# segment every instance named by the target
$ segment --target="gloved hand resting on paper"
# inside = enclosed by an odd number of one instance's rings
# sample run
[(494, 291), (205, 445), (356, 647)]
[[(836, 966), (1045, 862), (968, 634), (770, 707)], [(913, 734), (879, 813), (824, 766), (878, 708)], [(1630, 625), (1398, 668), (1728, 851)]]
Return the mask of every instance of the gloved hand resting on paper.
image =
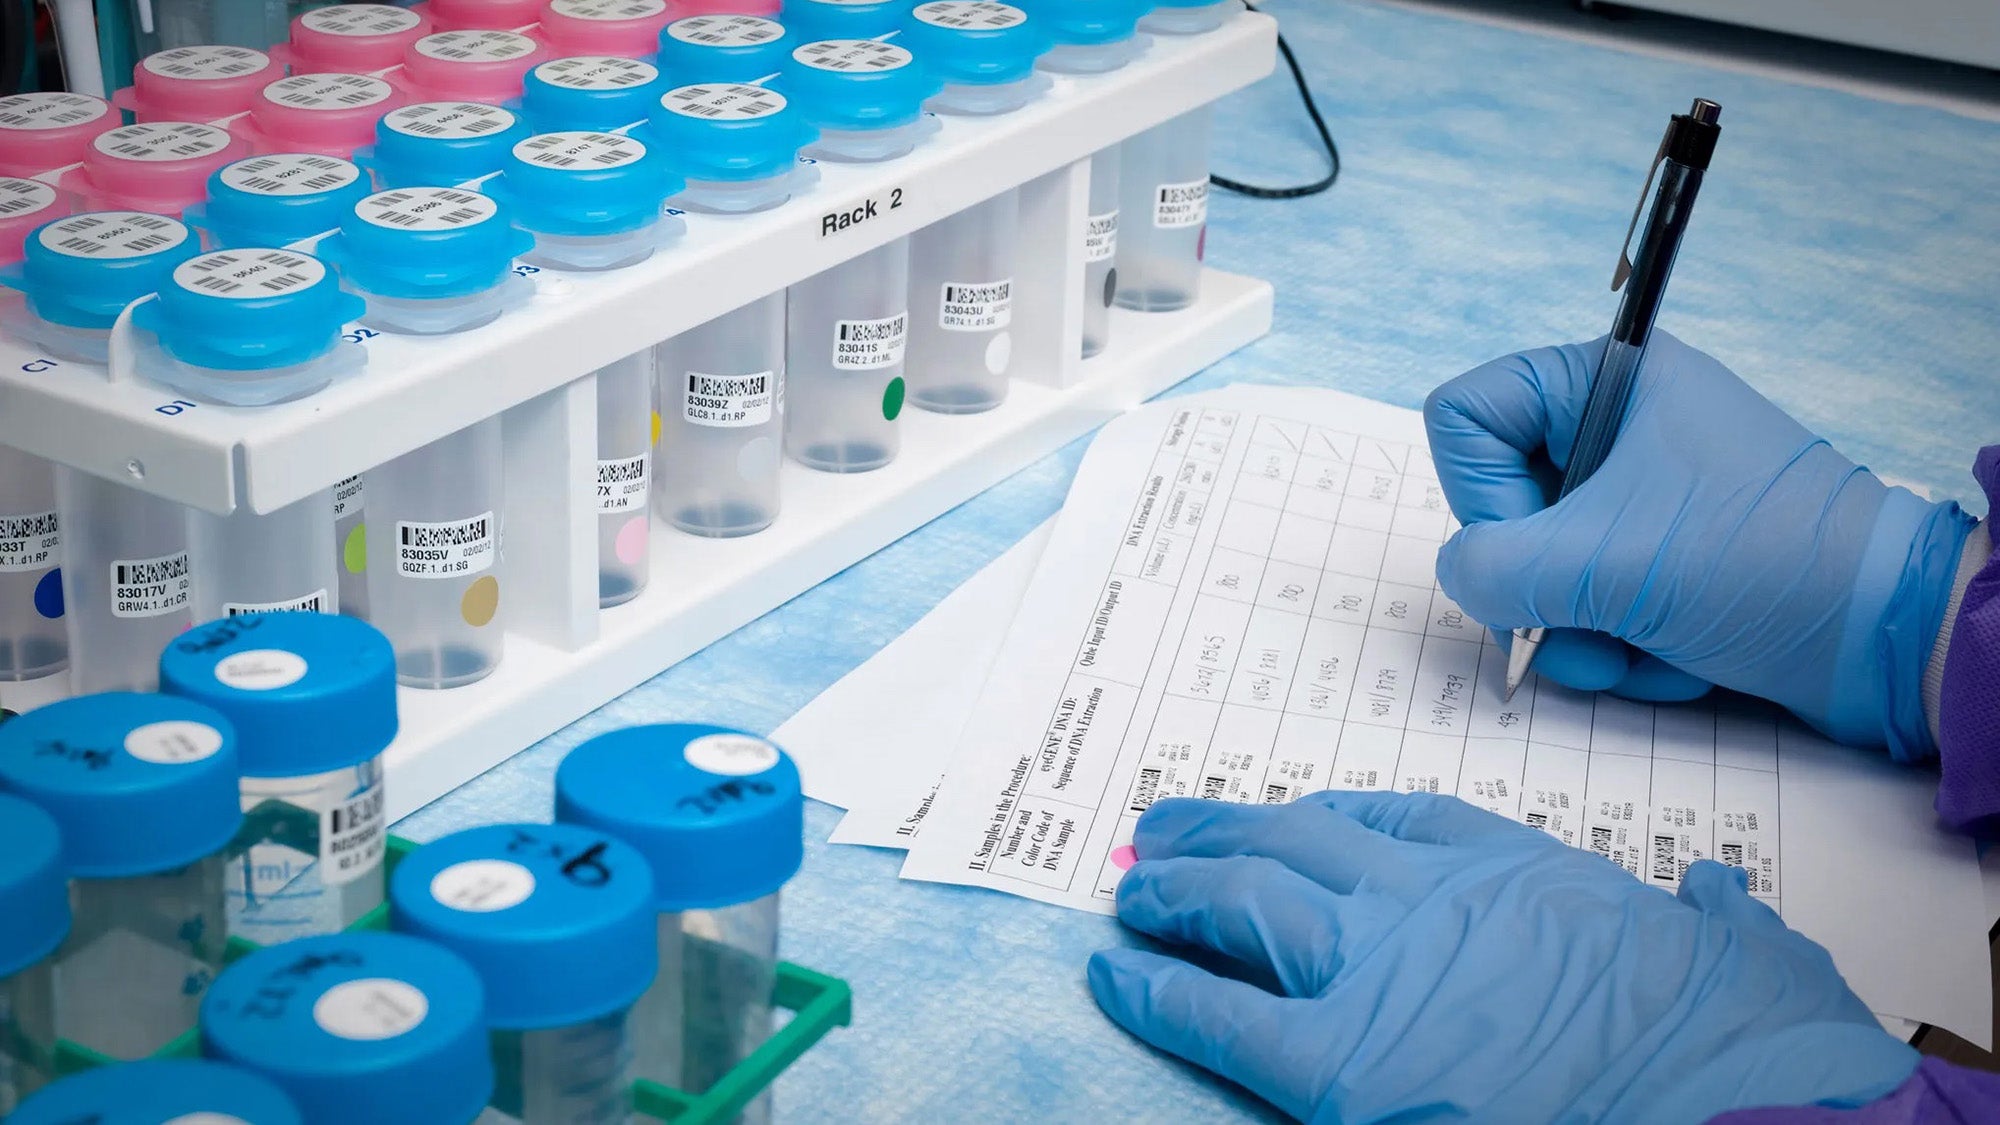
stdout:
[(1639, 882), (1613, 863), (1450, 797), (1386, 792), (1322, 792), (1281, 807), (1162, 799), (1140, 819), (1134, 843), (1140, 857), (1118, 888), (1118, 915), (1126, 925), (1171, 945), (1219, 953), (1265, 986), (1214, 974), (1175, 957), (1125, 947), (1095, 954), (1087, 972), (1094, 997), (1111, 1018), (1144, 1041), (1239, 1083), (1293, 1116), (1316, 1123), (1483, 1121), (1699, 1122), (1725, 1110), (1761, 1105), (1861, 1105), (1898, 1087), (1917, 1065), (1917, 1052), (1882, 1031), (1822, 950), (1748, 895), (1734, 870), (1706, 860), (1690, 866), (1677, 896)]
[(1430, 395), (1425, 412), (1432, 451), (1447, 500), (1465, 527), (1439, 552), (1439, 584), (1469, 615), (1498, 632), (1533, 626), (1554, 627), (1537, 658), (1537, 671), (1567, 685), (1655, 701), (1691, 698), (1713, 683), (1778, 702), (1840, 742), (1891, 748), (1900, 759), (1925, 756), (1933, 747), (1920, 690), (1971, 521), (1955, 504), (1932, 504), (1884, 484), (1812, 434), (1715, 360), (1663, 332), (1653, 334), (1619, 441), (1603, 467), (1567, 499), (1552, 505), (1604, 342), (1537, 349), (1491, 361), (1446, 384)]

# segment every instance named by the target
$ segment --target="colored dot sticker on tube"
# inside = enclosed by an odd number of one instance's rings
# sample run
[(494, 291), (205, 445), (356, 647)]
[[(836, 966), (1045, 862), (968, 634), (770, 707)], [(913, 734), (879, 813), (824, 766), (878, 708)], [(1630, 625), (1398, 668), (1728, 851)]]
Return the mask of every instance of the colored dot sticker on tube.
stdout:
[(784, 34), (781, 24), (759, 17), (740, 15), (693, 16), (668, 25), (668, 34), (677, 40), (700, 45), (720, 47), (755, 46), (775, 40)]
[(106, 155), (133, 161), (162, 162), (196, 159), (222, 152), (231, 144), (230, 134), (220, 128), (196, 123), (144, 123), (106, 131), (93, 141), (96, 150)]
[(124, 749), (135, 758), (158, 765), (181, 765), (208, 759), (223, 747), (224, 741), (222, 733), (212, 726), (191, 720), (167, 720), (142, 725), (128, 732), (123, 741)]
[(264, 195), (306, 195), (331, 191), (356, 182), (360, 176), (360, 170), (350, 162), (332, 157), (310, 154), (278, 154), (239, 161), (225, 167), (218, 174), (223, 185), (242, 191)]
[(388, 100), (393, 92), (389, 84), (381, 79), (366, 75), (335, 73), (298, 74), (264, 86), (263, 95), (268, 101), (292, 108), (307, 110), (341, 110), (362, 108)]
[(249, 250), (227, 250), (189, 260), (176, 267), (171, 280), (182, 289), (235, 300), (247, 300), (277, 296), (312, 286), (326, 277), (326, 267), (315, 258), (279, 249), (253, 249)]
[(894, 44), (862, 39), (834, 39), (806, 44), (793, 52), (793, 58), (802, 64), (817, 69), (845, 73), (873, 73), (901, 68), (909, 65), (914, 57), (909, 51)]
[(529, 164), (565, 170), (592, 171), (621, 167), (641, 160), (646, 152), (642, 143), (622, 135), (592, 132), (555, 132), (538, 135), (517, 143), (513, 151), (515, 157)]
[(379, 1041), (399, 1037), (420, 1026), (429, 1012), (429, 1000), (421, 990), (406, 982), (388, 978), (371, 978), (344, 982), (330, 988), (313, 1003), (313, 1019), (328, 1034), (352, 1041)]
[(412, 136), (446, 140), (475, 138), (510, 128), (516, 121), (514, 113), (500, 107), (471, 102), (432, 102), (404, 107), (386, 115), (382, 121), (390, 130)]
[(476, 628), (490, 624), (497, 614), (500, 594), (498, 580), (488, 574), (475, 580), (467, 589), (461, 600), (461, 617), (470, 625)]
[(708, 773), (727, 776), (745, 776), (762, 773), (776, 765), (779, 759), (779, 750), (768, 741), (750, 735), (733, 733), (717, 733), (694, 738), (684, 747), (684, 755), (689, 764)]
[(779, 112), (788, 104), (783, 95), (764, 87), (734, 84), (704, 84), (677, 88), (662, 97), (661, 105), (673, 112), (706, 120), (734, 120), (762, 118)]
[(511, 908), (527, 900), (534, 892), (536, 881), (532, 872), (519, 864), (503, 859), (467, 860), (445, 868), (432, 878), (429, 889), (433, 899), (452, 909), (470, 913), (489, 913)]
[(899, 417), (905, 402), (906, 392), (906, 384), (904, 379), (899, 376), (891, 379), (884, 392), (882, 404), (884, 420), (893, 421)]
[(378, 193), (361, 201), (354, 210), (359, 218), (374, 225), (408, 231), (437, 231), (461, 229), (490, 219), (499, 213), (495, 200), (481, 193), (449, 188), (411, 188)]
[(162, 216), (141, 212), (113, 212), (87, 213), (44, 226), (37, 236), (44, 247), (57, 254), (99, 261), (137, 257), (179, 244), (189, 237), (188, 229), (178, 221)]
[(1027, 13), (1011, 5), (980, 0), (935, 0), (917, 7), (914, 12), (916, 18), (926, 23), (955, 30), (984, 31), (1000, 30), (1020, 25), (1026, 21)]
[(528, 55), (537, 49), (535, 42), (524, 35), (500, 30), (446, 31), (423, 37), (416, 42), (414, 50), (425, 56), (451, 62), (502, 62)]
[(253, 73), (270, 65), (270, 59), (260, 51), (242, 47), (221, 45), (197, 45), (162, 51), (146, 57), (141, 64), (147, 71), (167, 78), (202, 81), (234, 78)]
[(311, 10), (300, 17), (304, 28), (323, 34), (352, 37), (368, 37), (399, 34), (420, 27), (422, 20), (416, 13), (387, 4), (342, 4)]
[(217, 681), (228, 687), (246, 691), (270, 691), (290, 686), (303, 678), (309, 669), (309, 663), (296, 653), (282, 649), (255, 649), (230, 654), (217, 662), (213, 673)]
[(661, 73), (650, 64), (636, 60), (613, 56), (579, 56), (554, 60), (540, 65), (533, 72), (538, 79), (553, 86), (586, 91), (607, 91), (625, 89), (657, 80)]
[(110, 111), (109, 103), (97, 98), (66, 92), (29, 92), (0, 98), (0, 129), (41, 131), (74, 127), (100, 119)]

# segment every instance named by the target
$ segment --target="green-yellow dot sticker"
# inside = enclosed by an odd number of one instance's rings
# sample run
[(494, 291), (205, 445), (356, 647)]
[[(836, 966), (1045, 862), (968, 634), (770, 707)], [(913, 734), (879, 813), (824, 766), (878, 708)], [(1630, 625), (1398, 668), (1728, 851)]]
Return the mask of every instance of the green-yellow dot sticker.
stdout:
[(906, 387), (904, 379), (900, 376), (892, 379), (885, 389), (882, 402), (883, 414), (886, 420), (893, 421), (899, 416), (904, 404)]
[(658, 411), (652, 411), (650, 417), (651, 443), (654, 447), (659, 444), (662, 426), (662, 419)]
[(348, 573), (359, 574), (365, 572), (366, 560), (365, 523), (359, 523), (351, 530), (342, 546), (342, 562)]

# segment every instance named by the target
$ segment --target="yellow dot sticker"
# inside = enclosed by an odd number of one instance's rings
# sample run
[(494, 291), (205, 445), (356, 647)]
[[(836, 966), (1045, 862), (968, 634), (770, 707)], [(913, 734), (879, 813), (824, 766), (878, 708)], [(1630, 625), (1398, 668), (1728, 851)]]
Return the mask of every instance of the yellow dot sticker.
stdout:
[(474, 581), (467, 589), (461, 600), (461, 611), (463, 619), (473, 627), (482, 627), (492, 622), (497, 613), (499, 601), (499, 586), (496, 578), (487, 574)]

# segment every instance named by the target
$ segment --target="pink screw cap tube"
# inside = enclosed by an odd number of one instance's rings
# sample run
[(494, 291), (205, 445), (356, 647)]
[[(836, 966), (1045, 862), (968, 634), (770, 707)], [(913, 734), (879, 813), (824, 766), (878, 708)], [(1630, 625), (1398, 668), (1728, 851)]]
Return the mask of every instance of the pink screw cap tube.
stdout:
[(31, 92), (0, 98), (0, 175), (25, 177), (80, 162), (96, 136), (121, 124), (109, 101), (87, 95), (62, 92)]
[(390, 83), (379, 78), (356, 74), (325, 72), (290, 76), (268, 84), (250, 110), (249, 120), (236, 123), (231, 130), (260, 154), (282, 152), (308, 153), (347, 158), (357, 149), (373, 142), (376, 123), (383, 114), (402, 104)]
[(498, 30), (465, 30), (436, 33), (416, 40), (405, 54), (402, 82), (414, 94), (413, 101), (445, 100), (496, 103), (521, 96), (527, 71), (550, 56), (542, 43), (523, 34)]
[(429, 22), (416, 12), (386, 4), (338, 4), (306, 12), (292, 21), (289, 42), (274, 47), (270, 53), (297, 74), (329, 72), (366, 73), (398, 65), (412, 42), (433, 30)]
[(248, 155), (248, 146), (220, 127), (186, 122), (148, 122), (110, 130), (97, 137), (85, 157), (84, 166), (64, 178), (63, 187), (81, 192), (89, 210), (138, 210), (176, 216), (205, 198), (207, 177), (222, 166)]
[(241, 46), (204, 45), (172, 49), (147, 56), (134, 70), (134, 85), (116, 92), (113, 103), (132, 112), (137, 122), (172, 121), (211, 121), (248, 110), (263, 86), (282, 75), (282, 67), (266, 53)]
[(660, 32), (677, 14), (662, 0), (549, 0), (540, 17), (540, 32), (557, 56), (604, 55), (639, 58), (657, 53)]
[(427, 0), (413, 9), (431, 20), (441, 30), (515, 29), (534, 24), (539, 18), (543, 0)]
[(40, 181), (0, 175), (0, 267), (22, 260), (25, 238), (40, 225), (66, 216), (70, 212), (64, 197), (51, 185)]

